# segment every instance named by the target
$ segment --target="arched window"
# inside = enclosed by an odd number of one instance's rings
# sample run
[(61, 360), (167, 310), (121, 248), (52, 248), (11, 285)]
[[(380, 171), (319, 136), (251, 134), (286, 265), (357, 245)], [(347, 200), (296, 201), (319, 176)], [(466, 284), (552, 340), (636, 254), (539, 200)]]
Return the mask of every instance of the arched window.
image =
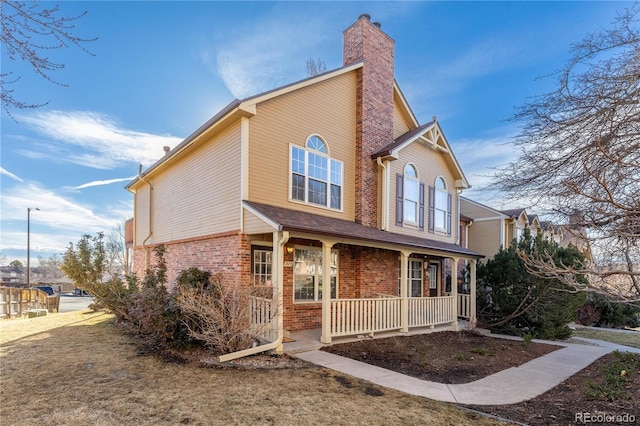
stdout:
[(418, 174), (416, 168), (410, 163), (404, 167), (404, 199), (403, 201), (404, 221), (413, 224), (418, 224), (419, 216), (420, 192), (420, 184), (418, 178)]
[(317, 135), (313, 135), (308, 138), (306, 143), (306, 147), (312, 150), (319, 151), (319, 152), (327, 154), (327, 147), (323, 139)]
[(316, 135), (312, 135), (308, 137), (304, 148), (291, 144), (291, 200), (293, 200), (338, 210), (342, 208), (343, 163), (331, 158), (330, 159), (328, 146), (322, 137)]
[(435, 181), (435, 229), (441, 231), (448, 231), (447, 222), (448, 210), (449, 210), (448, 203), (448, 195), (445, 180), (441, 177), (437, 177)]

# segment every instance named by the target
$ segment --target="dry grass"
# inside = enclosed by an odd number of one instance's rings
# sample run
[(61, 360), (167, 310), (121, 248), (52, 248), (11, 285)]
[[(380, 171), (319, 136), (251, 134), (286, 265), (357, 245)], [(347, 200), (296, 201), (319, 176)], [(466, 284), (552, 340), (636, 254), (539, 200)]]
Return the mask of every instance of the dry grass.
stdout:
[(579, 328), (573, 331), (573, 336), (601, 340), (613, 343), (632, 347), (636, 348), (640, 348), (640, 332), (636, 333), (628, 332), (616, 332), (603, 330), (583, 329)]
[(303, 424), (408, 424), (489, 425), (497, 422), (450, 405), (400, 393), (324, 369), (312, 367), (300, 369), (264, 370), (203, 368), (165, 363), (155, 357), (138, 355), (134, 343), (130, 338), (119, 333), (112, 325), (112, 315), (85, 312), (81, 313), (65, 313), (39, 318), (0, 321), (0, 338), (1, 386), (0, 423), (4, 425), (48, 424), (53, 425), (103, 425), (126, 424), (150, 425), (199, 424)]

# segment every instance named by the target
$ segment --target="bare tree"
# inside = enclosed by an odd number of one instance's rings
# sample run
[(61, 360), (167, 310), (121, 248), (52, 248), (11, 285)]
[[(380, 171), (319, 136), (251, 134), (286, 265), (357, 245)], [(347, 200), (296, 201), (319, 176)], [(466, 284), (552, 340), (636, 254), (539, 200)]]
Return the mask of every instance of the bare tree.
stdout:
[[(65, 67), (62, 63), (56, 62), (50, 58), (51, 50), (64, 48), (74, 45), (89, 54), (93, 55), (82, 44), (97, 40), (82, 38), (72, 34), (75, 27), (75, 22), (87, 13), (76, 16), (61, 16), (58, 4), (51, 8), (46, 8), (37, 2), (11, 1), (3, 0), (0, 5), (1, 28), (0, 39), (6, 50), (9, 58), (13, 61), (20, 60), (28, 62), (36, 73), (48, 81), (61, 86), (67, 86), (53, 78), (52, 73)], [(15, 108), (19, 109), (36, 108), (47, 104), (48, 102), (37, 104), (21, 101), (14, 96), (14, 90), (8, 86), (20, 80), (21, 76), (8, 72), (3, 71), (0, 75), (1, 99), (5, 111), (11, 116), (10, 109)]]
[(117, 224), (106, 237), (105, 249), (106, 265), (106, 272), (113, 276), (116, 275), (123, 275), (127, 269), (126, 267), (127, 259), (125, 241), (125, 233), (124, 222)]
[(317, 61), (312, 58), (309, 58), (306, 63), (306, 69), (307, 75), (311, 77), (320, 74), (324, 73), (326, 70), (326, 65), (324, 61), (320, 58), (317, 59)]
[(559, 221), (571, 222), (573, 229), (584, 230), (573, 235), (582, 244), (591, 246), (595, 261), (581, 268), (574, 268), (552, 262), (550, 256), (542, 256), (528, 262), (529, 268), (543, 275), (556, 277), (571, 285), (580, 287), (574, 277), (579, 274), (589, 274), (591, 288), (628, 301), (640, 301), (640, 138), (640, 4), (636, 4), (618, 15), (610, 29), (596, 31), (571, 47), (569, 62), (555, 74), (557, 85), (554, 91), (535, 97), (523, 105), (512, 119), (522, 124), (520, 133), (514, 142), (522, 150), (519, 158), (497, 173), (495, 188), (504, 191), (513, 199), (524, 200), (554, 214)]
[(38, 272), (41, 274), (43, 278), (60, 278), (64, 276), (64, 274), (60, 268), (62, 264), (62, 258), (55, 254), (52, 257), (46, 258), (42, 256), (38, 256)]

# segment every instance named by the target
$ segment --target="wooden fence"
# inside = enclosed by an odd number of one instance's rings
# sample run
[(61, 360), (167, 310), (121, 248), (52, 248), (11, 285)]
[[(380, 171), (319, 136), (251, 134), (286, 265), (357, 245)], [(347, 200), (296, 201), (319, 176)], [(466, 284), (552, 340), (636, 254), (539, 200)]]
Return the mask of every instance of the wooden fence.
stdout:
[(33, 288), (29, 289), (18, 288), (0, 287), (0, 318), (5, 318), (25, 316), (35, 312), (36, 315), (44, 310), (47, 312), (58, 312), (60, 303), (60, 295), (49, 296), (48, 294), (41, 290)]

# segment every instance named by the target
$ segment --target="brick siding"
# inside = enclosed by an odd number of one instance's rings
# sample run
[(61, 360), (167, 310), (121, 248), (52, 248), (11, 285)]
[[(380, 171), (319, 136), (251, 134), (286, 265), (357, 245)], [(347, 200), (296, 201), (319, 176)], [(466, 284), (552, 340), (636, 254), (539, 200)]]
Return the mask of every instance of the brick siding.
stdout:
[(356, 115), (356, 197), (355, 216), (357, 221), (366, 226), (379, 227), (378, 214), (378, 168), (371, 156), (376, 150), (393, 140), (393, 104), (394, 82), (394, 41), (369, 20), (367, 16), (362, 16), (350, 27), (344, 31), (344, 66), (363, 59), (363, 66), (358, 72)]

